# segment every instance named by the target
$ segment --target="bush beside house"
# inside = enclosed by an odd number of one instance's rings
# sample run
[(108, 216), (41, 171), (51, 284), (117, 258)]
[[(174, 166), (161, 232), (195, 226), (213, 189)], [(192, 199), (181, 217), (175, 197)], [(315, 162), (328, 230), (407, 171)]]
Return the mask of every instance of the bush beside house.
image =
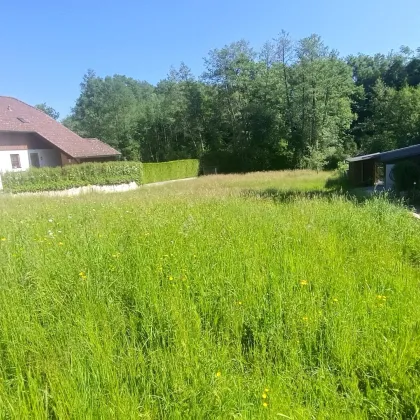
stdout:
[(4, 191), (14, 193), (29, 192), (54, 191), (91, 185), (115, 185), (135, 182), (139, 185), (148, 183), (194, 177), (198, 176), (199, 162), (192, 159), (158, 163), (146, 163), (127, 161), (123, 161), (99, 163), (87, 163), (57, 167), (31, 168), (27, 171), (7, 172), (1, 175)]
[(141, 185), (143, 177), (143, 164), (140, 162), (123, 162), (88, 163), (58, 167), (29, 168), (29, 170), (17, 172), (7, 172), (2, 175), (3, 188), (5, 192), (17, 193), (22, 192), (54, 191), (90, 185), (113, 185), (134, 182)]

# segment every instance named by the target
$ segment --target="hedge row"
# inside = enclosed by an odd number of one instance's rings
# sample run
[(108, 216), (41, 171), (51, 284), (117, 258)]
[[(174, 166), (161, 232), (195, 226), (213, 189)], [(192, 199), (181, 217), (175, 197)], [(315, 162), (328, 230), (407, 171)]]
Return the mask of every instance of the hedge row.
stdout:
[(122, 162), (88, 163), (58, 167), (31, 168), (27, 171), (13, 172), (8, 172), (2, 175), (3, 191), (13, 193), (61, 190), (90, 185), (111, 185), (135, 182), (139, 185), (144, 183), (148, 183), (194, 177), (198, 176), (199, 168), (199, 161), (192, 159), (158, 163)]
[(198, 176), (199, 170), (199, 161), (194, 159), (190, 159), (186, 160), (180, 160), (167, 162), (155, 163), (143, 163), (144, 171), (144, 183), (150, 183), (171, 180), (195, 177)]
[(15, 193), (59, 190), (90, 185), (111, 185), (135, 182), (140, 185), (143, 179), (143, 164), (139, 162), (120, 162), (88, 163), (58, 167), (31, 168), (27, 171), (13, 172), (7, 172), (2, 175), (3, 188), (5, 192), (11, 192)]

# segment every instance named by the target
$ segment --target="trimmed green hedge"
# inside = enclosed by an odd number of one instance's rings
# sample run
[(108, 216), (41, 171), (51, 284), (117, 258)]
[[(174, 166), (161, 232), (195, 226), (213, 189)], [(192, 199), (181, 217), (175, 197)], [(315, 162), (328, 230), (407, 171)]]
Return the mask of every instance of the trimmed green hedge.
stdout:
[(2, 173), (3, 191), (13, 193), (47, 191), (61, 190), (90, 185), (111, 185), (135, 182), (139, 185), (148, 183), (194, 177), (198, 176), (199, 168), (199, 161), (192, 159), (158, 163), (123, 162), (87, 163), (57, 167), (31, 168), (26, 171)]
[(90, 185), (109, 185), (135, 182), (140, 185), (143, 179), (143, 164), (139, 162), (119, 162), (91, 163), (87, 163), (57, 167), (31, 168), (27, 171), (15, 172), (7, 172), (2, 175), (2, 179), (4, 191), (14, 193), (59, 190)]
[(157, 163), (143, 163), (144, 171), (144, 184), (150, 183), (171, 180), (195, 177), (198, 176), (199, 170), (199, 161), (195, 159), (190, 159), (186, 160), (181, 160)]

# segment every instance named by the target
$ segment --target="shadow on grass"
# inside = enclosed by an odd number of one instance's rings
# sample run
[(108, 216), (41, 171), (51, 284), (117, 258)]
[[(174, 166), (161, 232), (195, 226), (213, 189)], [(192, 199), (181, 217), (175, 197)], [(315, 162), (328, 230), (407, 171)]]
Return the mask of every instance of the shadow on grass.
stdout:
[(271, 199), (275, 202), (289, 202), (302, 199), (317, 199), (321, 198), (326, 199), (331, 199), (339, 195), (343, 195), (334, 190), (305, 190), (293, 189), (285, 190), (272, 188), (259, 190), (260, 189), (247, 189), (242, 191), (242, 196), (248, 198), (254, 198)]
[(318, 189), (306, 190), (297, 188), (295, 189), (278, 189), (274, 188), (262, 189), (250, 189), (242, 190), (242, 197), (255, 198), (270, 199), (276, 202), (289, 202), (304, 199), (326, 199), (331, 200), (340, 197), (359, 204), (371, 199), (380, 197), (394, 203), (398, 201), (401, 205), (401, 200), (394, 194), (384, 191), (372, 191), (363, 188), (357, 189), (351, 189), (345, 179), (334, 177), (327, 180), (323, 189)]

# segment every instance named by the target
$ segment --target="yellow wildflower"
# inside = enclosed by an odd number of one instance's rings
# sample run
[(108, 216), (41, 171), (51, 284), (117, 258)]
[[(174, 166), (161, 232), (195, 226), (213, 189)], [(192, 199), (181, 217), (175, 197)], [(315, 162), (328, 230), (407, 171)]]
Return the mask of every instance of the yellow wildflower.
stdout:
[(221, 372), (219, 370), (218, 372), (217, 370), (216, 377), (220, 377), (221, 376)]
[(242, 305), (242, 301), (238, 301), (238, 305)]
[(269, 391), (269, 388), (265, 388), (264, 391), (266, 393), (270, 392)]
[(267, 394), (265, 393), (263, 393), (262, 396), (263, 399), (267, 399)]
[(169, 276), (168, 279), (171, 281), (174, 279), (173, 276)]
[(7, 240), (4, 236), (3, 238), (2, 236), (1, 241), (3, 241), (3, 242)]
[(304, 321), (308, 321), (309, 318), (306, 316), (305, 316), (301, 319)]
[(65, 244), (63, 242), (59, 242), (58, 244), (59, 246), (63, 246)]
[(266, 408), (268, 407), (268, 404), (265, 400), (263, 403), (263, 407)]
[(81, 271), (79, 274), (80, 278), (84, 280), (87, 279), (87, 276), (85, 272)]
[(301, 280), (300, 283), (301, 286), (305, 286), (308, 285), (308, 281), (306, 280)]
[(337, 298), (333, 298), (333, 302), (338, 302), (338, 299)]

